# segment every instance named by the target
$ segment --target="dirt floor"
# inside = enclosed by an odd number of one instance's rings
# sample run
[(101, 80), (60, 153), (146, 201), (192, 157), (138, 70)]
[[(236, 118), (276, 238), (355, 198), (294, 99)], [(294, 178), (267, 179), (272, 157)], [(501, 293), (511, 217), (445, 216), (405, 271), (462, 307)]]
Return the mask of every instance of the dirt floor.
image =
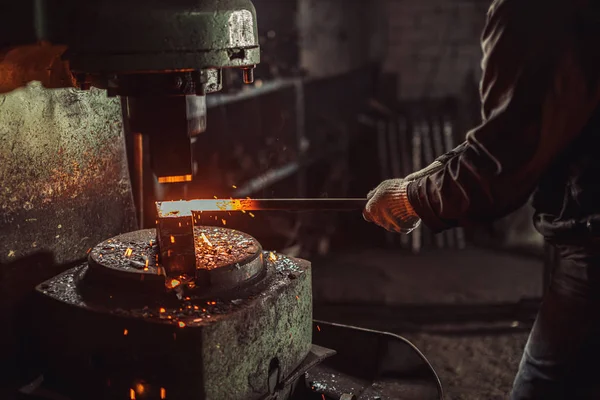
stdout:
[(507, 398), (539, 299), (542, 288), (542, 261), (477, 249), (462, 250), (433, 250), (418, 256), (387, 250), (358, 251), (313, 261), (313, 278), (315, 305), (315, 318), (371, 328), (400, 334), (412, 341), (429, 359), (440, 376), (446, 392), (446, 400), (490, 400)]

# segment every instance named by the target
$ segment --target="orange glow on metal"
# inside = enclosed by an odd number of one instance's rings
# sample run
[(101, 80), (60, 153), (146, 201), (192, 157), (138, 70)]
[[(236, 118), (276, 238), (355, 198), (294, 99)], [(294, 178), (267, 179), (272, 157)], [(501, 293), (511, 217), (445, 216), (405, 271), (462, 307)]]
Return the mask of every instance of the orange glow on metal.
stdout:
[(210, 247), (212, 247), (212, 243), (211, 243), (203, 232), (202, 231), (201, 236), (202, 238), (205, 243)]
[(193, 211), (199, 212), (208, 211), (243, 211), (253, 209), (253, 203), (251, 199), (219, 199), (201, 199), (185, 201), (186, 200), (157, 202), (157, 206), (160, 217), (176, 216), (181, 217), (191, 216)]
[(166, 399), (166, 389), (164, 388), (160, 388), (160, 399), (162, 400)]
[(142, 395), (145, 391), (145, 388), (143, 384), (139, 383), (136, 386), (137, 395), (138, 394)]
[(158, 177), (158, 182), (161, 183), (173, 183), (188, 182), (192, 181), (192, 176), (193, 175), (189, 174), (188, 175), (170, 176), (162, 177)]

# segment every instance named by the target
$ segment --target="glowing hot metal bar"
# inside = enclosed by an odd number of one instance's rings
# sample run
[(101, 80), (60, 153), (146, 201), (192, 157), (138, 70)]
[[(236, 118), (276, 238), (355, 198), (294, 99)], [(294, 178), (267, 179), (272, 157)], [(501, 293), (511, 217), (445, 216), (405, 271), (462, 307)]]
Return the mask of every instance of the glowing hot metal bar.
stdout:
[(159, 217), (176, 216), (182, 217), (187, 216), (191, 216), (193, 212), (236, 211), (253, 211), (268, 210), (291, 211), (354, 211), (363, 209), (367, 203), (367, 199), (357, 198), (289, 198), (285, 199), (204, 199), (156, 202)]

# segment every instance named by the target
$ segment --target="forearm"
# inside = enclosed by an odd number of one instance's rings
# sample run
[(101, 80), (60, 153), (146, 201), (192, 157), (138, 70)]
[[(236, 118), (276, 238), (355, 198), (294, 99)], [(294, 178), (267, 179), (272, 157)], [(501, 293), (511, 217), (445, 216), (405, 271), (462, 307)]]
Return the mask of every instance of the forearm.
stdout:
[(442, 170), (447, 162), (456, 156), (462, 153), (467, 147), (467, 143), (463, 142), (452, 150), (437, 157), (434, 162), (422, 169), (418, 171), (414, 172), (404, 178), (408, 181), (411, 181), (422, 178)]

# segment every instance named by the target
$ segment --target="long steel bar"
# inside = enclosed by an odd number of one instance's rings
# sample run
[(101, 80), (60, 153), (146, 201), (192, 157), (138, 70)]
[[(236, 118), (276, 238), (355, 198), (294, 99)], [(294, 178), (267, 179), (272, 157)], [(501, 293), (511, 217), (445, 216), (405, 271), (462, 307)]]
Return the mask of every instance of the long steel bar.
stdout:
[(217, 211), (257, 211), (261, 210), (282, 211), (358, 211), (365, 207), (367, 200), (363, 198), (281, 198), (277, 199), (202, 199), (156, 202), (159, 217), (171, 215), (178, 215), (180, 216), (189, 215), (193, 212), (206, 211), (204, 212)]

